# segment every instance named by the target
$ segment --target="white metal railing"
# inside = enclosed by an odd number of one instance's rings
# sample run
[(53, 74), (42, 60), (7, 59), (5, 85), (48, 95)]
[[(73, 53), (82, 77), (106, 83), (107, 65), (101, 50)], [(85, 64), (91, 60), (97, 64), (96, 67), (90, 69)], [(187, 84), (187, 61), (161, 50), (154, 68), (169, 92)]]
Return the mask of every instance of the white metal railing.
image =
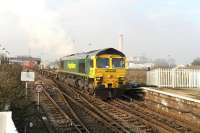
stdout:
[(200, 87), (200, 70), (198, 69), (178, 69), (172, 68), (174, 69), (166, 68), (158, 68), (147, 72), (147, 85), (154, 85), (160, 87), (164, 87), (181, 88), (196, 88)]

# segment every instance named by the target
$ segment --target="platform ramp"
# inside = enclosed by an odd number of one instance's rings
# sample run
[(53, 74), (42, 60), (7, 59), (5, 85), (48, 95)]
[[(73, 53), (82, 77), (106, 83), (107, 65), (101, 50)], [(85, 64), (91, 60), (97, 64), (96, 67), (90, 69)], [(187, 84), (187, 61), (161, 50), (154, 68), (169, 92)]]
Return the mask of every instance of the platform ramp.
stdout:
[(13, 121), (12, 118), (12, 112), (0, 112), (0, 133), (18, 133), (18, 131), (17, 131)]

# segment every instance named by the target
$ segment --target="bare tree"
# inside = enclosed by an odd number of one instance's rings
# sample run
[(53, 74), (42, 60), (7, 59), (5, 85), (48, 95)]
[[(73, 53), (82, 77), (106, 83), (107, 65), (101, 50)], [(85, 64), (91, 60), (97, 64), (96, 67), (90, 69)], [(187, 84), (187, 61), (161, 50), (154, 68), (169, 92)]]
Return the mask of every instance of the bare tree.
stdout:
[(195, 66), (198, 66), (196, 65), (200, 66), (200, 57), (197, 57), (197, 58), (193, 60), (191, 64)]
[(8, 104), (8, 106), (11, 102), (15, 102), (17, 98), (23, 95), (23, 89), (21, 87), (20, 74), (21, 70), (21, 66), (19, 65), (13, 65), (5, 64), (1, 64), (0, 67), (0, 106), (1, 104), (0, 109), (4, 108), (4, 105)]
[(155, 66), (158, 67), (172, 67), (176, 66), (175, 61), (175, 59), (171, 58), (167, 59), (169, 60), (162, 58), (157, 58), (159, 59), (155, 59), (154, 62)]

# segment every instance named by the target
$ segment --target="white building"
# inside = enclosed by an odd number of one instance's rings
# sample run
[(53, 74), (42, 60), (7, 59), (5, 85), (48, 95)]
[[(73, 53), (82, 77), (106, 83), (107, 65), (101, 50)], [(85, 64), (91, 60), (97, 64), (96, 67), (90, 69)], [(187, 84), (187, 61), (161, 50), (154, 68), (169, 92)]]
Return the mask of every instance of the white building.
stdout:
[(128, 60), (128, 68), (137, 69), (145, 69), (150, 68), (154, 66), (154, 63), (152, 63), (152, 60), (148, 58), (147, 58), (144, 56), (138, 56), (134, 57), (129, 57)]

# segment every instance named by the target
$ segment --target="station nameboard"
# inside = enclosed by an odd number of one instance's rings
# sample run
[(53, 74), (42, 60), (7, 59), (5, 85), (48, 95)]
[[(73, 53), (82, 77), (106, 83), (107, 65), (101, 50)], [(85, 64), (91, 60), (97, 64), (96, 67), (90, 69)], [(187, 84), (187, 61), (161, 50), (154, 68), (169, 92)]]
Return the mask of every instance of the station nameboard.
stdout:
[(21, 72), (21, 81), (35, 81), (35, 73), (33, 72)]

